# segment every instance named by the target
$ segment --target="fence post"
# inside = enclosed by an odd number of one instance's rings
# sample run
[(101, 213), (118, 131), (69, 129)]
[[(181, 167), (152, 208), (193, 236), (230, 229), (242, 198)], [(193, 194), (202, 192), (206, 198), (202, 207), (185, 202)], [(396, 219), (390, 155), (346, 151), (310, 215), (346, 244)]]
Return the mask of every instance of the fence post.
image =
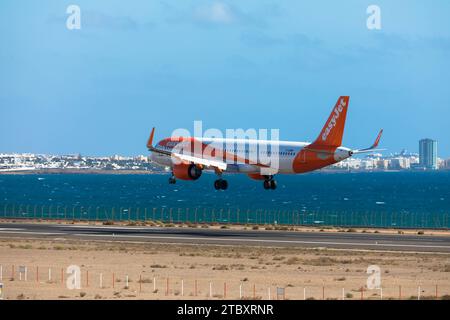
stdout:
[(242, 284), (241, 282), (239, 289), (240, 295), (240, 299), (242, 299)]
[(212, 282), (210, 282), (209, 285), (209, 297), (212, 298)]
[(418, 291), (417, 300), (420, 300), (421, 291), (421, 287), (419, 285), (418, 287)]
[(181, 296), (184, 296), (184, 281), (182, 278), (181, 283)]
[(129, 277), (130, 276), (126, 275), (126, 289), (130, 288), (129, 287)]
[(51, 268), (49, 268), (48, 271), (48, 280), (50, 283), (51, 279)]
[(271, 300), (271, 289), (272, 288), (268, 287), (268, 300)]
[(64, 285), (64, 270), (65, 269), (61, 268), (61, 285)]
[(306, 287), (304, 287), (303, 290), (303, 300), (306, 300)]
[(3, 279), (3, 267), (4, 266), (0, 265), (0, 281), (4, 280)]
[(142, 292), (142, 276), (140, 273), (139, 278), (139, 292)]
[(342, 300), (345, 300), (345, 290), (346, 289), (342, 288)]
[(226, 298), (226, 294), (227, 290), (226, 282), (224, 282), (224, 296), (222, 297)]
[(194, 290), (195, 292), (195, 296), (197, 296), (197, 280), (195, 280), (195, 285), (193, 286), (195, 286)]
[(165, 295), (168, 296), (169, 292), (169, 278), (167, 278), (166, 283), (166, 290)]
[(402, 298), (401, 285), (399, 285), (399, 298), (401, 301)]
[(102, 290), (103, 286), (103, 275), (104, 274), (100, 273), (100, 280), (99, 278), (100, 283), (100, 287)]
[(438, 299), (438, 285), (435, 286), (435, 291), (436, 299)]
[(86, 287), (89, 287), (89, 272), (90, 271), (86, 270)]
[(112, 287), (115, 288), (115, 275), (113, 271), (112, 276)]
[(153, 280), (153, 286), (154, 290), (153, 290), (155, 294), (156, 292), (156, 277), (154, 277)]

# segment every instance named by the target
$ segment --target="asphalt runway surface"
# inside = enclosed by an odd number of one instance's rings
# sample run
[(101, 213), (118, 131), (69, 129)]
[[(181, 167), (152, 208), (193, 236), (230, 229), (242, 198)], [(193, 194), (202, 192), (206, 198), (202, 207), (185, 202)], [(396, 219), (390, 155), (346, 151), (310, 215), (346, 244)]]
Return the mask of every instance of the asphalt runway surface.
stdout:
[(417, 235), (370, 233), (335, 232), (276, 231), (191, 228), (134, 227), (130, 226), (105, 226), (35, 223), (7, 222), (9, 223), (0, 223), (0, 238), (16, 238), (31, 239), (40, 238), (49, 240), (62, 239), (96, 240), (141, 243), (166, 243), (175, 244), (252, 246), (326, 248), (391, 251), (404, 251), (423, 252), (450, 253), (450, 236), (440, 235)]

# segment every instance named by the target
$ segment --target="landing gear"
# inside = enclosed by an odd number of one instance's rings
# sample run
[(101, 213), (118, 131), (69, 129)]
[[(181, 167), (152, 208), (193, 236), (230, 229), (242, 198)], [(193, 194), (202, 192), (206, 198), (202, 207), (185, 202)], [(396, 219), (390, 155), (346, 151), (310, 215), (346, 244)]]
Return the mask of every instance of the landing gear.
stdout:
[(273, 180), (273, 177), (268, 177), (265, 181), (264, 179), (263, 187), (264, 185), (264, 189), (268, 190), (269, 189), (275, 190), (277, 188), (277, 184), (275, 180)]
[(217, 180), (215, 180), (214, 185), (215, 189), (218, 190), (226, 190), (228, 188), (228, 184), (227, 180), (221, 179), (221, 178)]
[(222, 178), (222, 171), (218, 169), (215, 171), (218, 178), (214, 183), (214, 188), (217, 190), (225, 190), (228, 188), (228, 184), (227, 180), (223, 179)]
[(176, 182), (176, 180), (174, 176), (172, 175), (169, 179), (169, 184), (175, 184)]

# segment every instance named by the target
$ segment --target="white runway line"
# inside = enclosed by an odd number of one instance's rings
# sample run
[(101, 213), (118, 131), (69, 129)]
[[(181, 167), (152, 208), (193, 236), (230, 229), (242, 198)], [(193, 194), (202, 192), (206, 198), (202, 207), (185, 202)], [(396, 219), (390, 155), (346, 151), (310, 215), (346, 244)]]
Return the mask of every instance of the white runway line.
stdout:
[[(69, 226), (65, 226), (71, 228), (96, 229), (108, 229), (127, 230), (162, 230), (165, 228), (155, 227), (131, 227), (111, 226), (83, 226), (71, 225)], [(57, 228), (64, 227), (66, 227), (63, 225), (49, 225), (49, 227)]]
[[(278, 243), (289, 243), (304, 244), (327, 245), (340, 245), (363, 246), (390, 247), (401, 247), (424, 248), (434, 248), (449, 249), (450, 251), (450, 246), (426, 245), (398, 244), (381, 244), (353, 242), (340, 242), (318, 241), (287, 240), (276, 240), (260, 239), (256, 239), (224, 238), (182, 237), (160, 236), (150, 236), (128, 235), (115, 235), (112, 237), (119, 238), (130, 238), (153, 239), (185, 240), (215, 241), (243, 242), (255, 242)], [(108, 237), (108, 235), (80, 234), (71, 234), (75, 236), (102, 237)]]
[(9, 231), (0, 230), (0, 233), (15, 234), (26, 234), (43, 235), (67, 235), (66, 233), (54, 232), (41, 232), (23, 231), (13, 231), (7, 230)]

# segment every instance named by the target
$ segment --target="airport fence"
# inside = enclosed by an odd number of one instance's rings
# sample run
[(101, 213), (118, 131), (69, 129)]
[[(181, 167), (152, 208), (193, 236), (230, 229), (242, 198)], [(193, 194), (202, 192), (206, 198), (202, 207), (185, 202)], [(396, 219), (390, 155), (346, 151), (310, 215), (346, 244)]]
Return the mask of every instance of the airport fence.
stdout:
[[(146, 270), (137, 270), (127, 273), (122, 271), (106, 270), (95, 268), (78, 268), (60, 266), (38, 265), (8, 265), (0, 264), (0, 283), (4, 282), (4, 294), (7, 299), (26, 299), (28, 295), (37, 297), (44, 293), (44, 298), (53, 298), (65, 299), (84, 297), (88, 299), (134, 298), (157, 299), (231, 299), (254, 300), (388, 300), (396, 299), (403, 300), (450, 300), (449, 284), (443, 283), (424, 283), (399, 285), (388, 282), (376, 288), (367, 289), (365, 277), (356, 277), (352, 284), (344, 281), (339, 283), (325, 283), (321, 285), (306, 283), (289, 284), (283, 283), (275, 283), (269, 280), (265, 282), (251, 281), (246, 278), (240, 281), (223, 277), (203, 278), (199, 279), (191, 277), (185, 278), (181, 276), (164, 276), (160, 274), (150, 273), (151, 266)], [(52, 292), (56, 297), (45, 296)]]
[(314, 211), (275, 209), (257, 209), (202, 207), (129, 207), (42, 205), (18, 204), (3, 204), (0, 208), (0, 218), (85, 221), (103, 221), (136, 223), (153, 221), (168, 224), (174, 223), (195, 224), (239, 224), (260, 225), (284, 227), (295, 226), (342, 227), (353, 227), (404, 228), (450, 229), (449, 213), (420, 212), (368, 211), (337, 211), (329, 210)]

